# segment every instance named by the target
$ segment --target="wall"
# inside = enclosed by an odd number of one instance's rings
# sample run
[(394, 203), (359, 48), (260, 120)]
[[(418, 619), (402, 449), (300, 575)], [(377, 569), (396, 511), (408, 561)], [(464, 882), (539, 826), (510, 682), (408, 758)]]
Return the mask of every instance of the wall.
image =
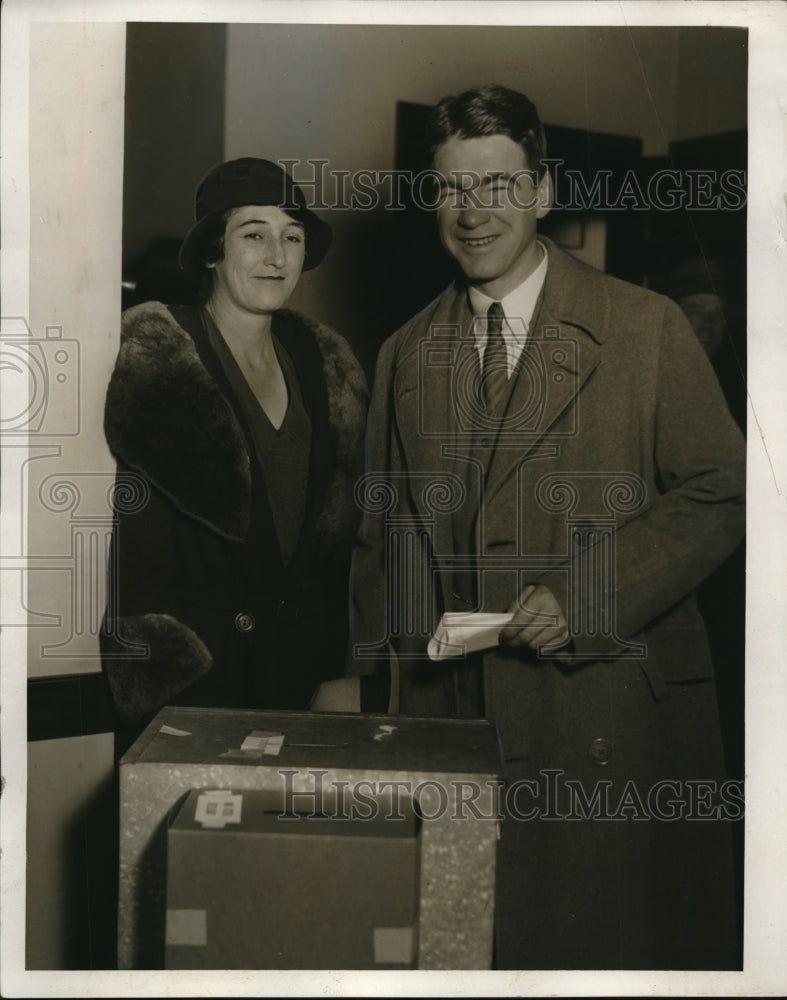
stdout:
[(747, 32), (739, 29), (723, 30), (700, 27), (684, 27), (679, 32), (677, 88), (678, 106), (675, 139), (686, 139), (732, 131), (746, 127), (747, 115)]
[[(17, 352), (27, 351), (34, 405), (29, 414), (26, 468), (23, 447), (3, 452), (3, 473), (18, 482), (22, 501), (16, 538), (29, 568), (16, 579), (19, 618), (30, 613), (26, 662), (31, 676), (95, 672), (99, 667), (96, 637), (104, 603), (105, 546), (111, 524), (109, 497), (115, 469), (103, 436), (103, 397), (118, 345), (120, 300), (125, 28), (123, 23), (33, 24), (30, 31), (29, 166), (30, 205), (29, 308), (15, 297), (13, 312), (28, 319), (30, 334), (17, 343)], [(93, 838), (111, 827), (113, 811), (106, 803), (114, 763), (111, 734), (76, 739), (46, 740), (30, 745), (27, 832), (27, 958), (30, 968), (87, 967), (95, 961), (97, 940), (112, 941), (113, 917), (107, 906), (89, 913), (84, 903), (90, 886), (85, 865), (100, 860)], [(102, 884), (109, 887), (115, 874), (103, 858)], [(16, 757), (9, 781), (24, 775), (23, 762)], [(3, 664), (24, 676), (25, 659)], [(4, 565), (10, 566), (13, 553), (5, 550)], [(92, 809), (103, 796), (97, 819)], [(112, 844), (112, 834), (99, 842)]]
[[(706, 33), (705, 29), (581, 27), (450, 27), (283, 25), (231, 25), (228, 30), (225, 153), (228, 158), (246, 155), (299, 159), (295, 178), (311, 178), (307, 158), (328, 158), (330, 167), (348, 170), (389, 169), (394, 165), (396, 101), (428, 103), (477, 83), (493, 81), (527, 92), (547, 123), (641, 137), (645, 156), (666, 155), (670, 141), (697, 128), (710, 131), (745, 126), (745, 48), (741, 47), (741, 32)], [(359, 304), (366, 290), (359, 262), (385, 230), (384, 213), (332, 213), (336, 244), (323, 266), (303, 278), (292, 304), (338, 327), (367, 362), (382, 334), (391, 332), (390, 320)], [(743, 93), (743, 97), (722, 107), (709, 105), (717, 85)], [(704, 54), (698, 66), (693, 63), (699, 48)]]
[(152, 237), (181, 238), (192, 222), (193, 190), (199, 178), (222, 158), (226, 27), (222, 24), (182, 23), (178, 24), (137, 22), (127, 25), (125, 147), (123, 207), (123, 262), (129, 266), (148, 245)]
[(30, 460), (27, 471), (27, 522), (21, 526), (20, 538), (26, 537), (28, 559), (27, 606), (33, 623), (28, 636), (29, 671), (32, 676), (98, 669), (96, 637), (104, 600), (104, 552), (112, 515), (108, 499), (115, 468), (103, 435), (103, 394), (116, 353), (119, 333), (123, 135), (123, 62), (125, 25), (110, 24), (41, 24), (32, 26), (30, 56), (30, 301), (31, 359), (35, 360), (33, 393), (40, 397), (39, 413), (31, 418)]
[[(179, 238), (191, 222), (193, 181), (222, 156), (224, 25), (132, 25), (129, 38), (128, 89), (124, 106), (125, 25), (35, 25), (31, 31), (30, 134), (30, 307), (33, 395), (32, 437), (27, 472), (26, 518), (20, 526), (19, 543), (34, 571), (26, 574), (27, 599), (19, 576), (19, 621), (29, 620), (29, 674), (34, 677), (99, 670), (97, 635), (105, 603), (105, 562), (111, 522), (110, 494), (115, 468), (103, 435), (103, 396), (118, 348), (122, 260), (132, 259), (155, 235)], [(10, 451), (6, 468), (21, 478), (21, 451)], [(124, 175), (124, 133), (129, 137)]]
[(30, 969), (111, 968), (115, 951), (117, 858), (114, 848), (117, 839), (116, 808), (112, 779), (113, 735), (107, 734), (30, 743), (28, 749), (28, 776), (26, 962)]

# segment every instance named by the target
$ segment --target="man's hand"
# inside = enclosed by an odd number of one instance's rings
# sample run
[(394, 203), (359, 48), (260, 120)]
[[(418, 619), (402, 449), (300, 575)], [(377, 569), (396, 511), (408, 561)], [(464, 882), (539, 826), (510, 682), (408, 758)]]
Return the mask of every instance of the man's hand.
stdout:
[(507, 610), (514, 615), (512, 622), (500, 632), (499, 638), (502, 645), (513, 647), (526, 645), (535, 650), (545, 645), (562, 646), (568, 638), (568, 626), (561, 607), (550, 590), (545, 586), (532, 584), (527, 586)]

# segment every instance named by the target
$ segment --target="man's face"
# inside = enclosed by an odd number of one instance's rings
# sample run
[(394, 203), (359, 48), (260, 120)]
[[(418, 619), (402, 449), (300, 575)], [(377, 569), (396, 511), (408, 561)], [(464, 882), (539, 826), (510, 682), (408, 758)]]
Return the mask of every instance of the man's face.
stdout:
[(444, 247), (460, 266), (467, 280), (495, 299), (501, 299), (525, 280), (538, 264), (540, 257), (536, 244), (536, 221), (548, 213), (551, 203), (551, 185), (547, 173), (536, 186), (528, 174), (528, 162), (524, 150), (506, 135), (498, 134), (487, 137), (464, 139), (453, 137), (436, 150), (433, 167), (447, 183), (437, 210), (438, 228)]

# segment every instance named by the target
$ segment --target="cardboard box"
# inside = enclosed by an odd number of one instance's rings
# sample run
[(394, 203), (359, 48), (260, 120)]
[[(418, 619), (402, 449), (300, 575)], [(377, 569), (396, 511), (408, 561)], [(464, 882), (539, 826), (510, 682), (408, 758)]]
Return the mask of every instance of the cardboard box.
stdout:
[[(120, 969), (162, 969), (166, 964), (167, 910), (205, 910), (206, 936), (209, 930), (207, 905), (167, 902), (168, 816), (191, 790), (229, 790), (242, 795), (265, 792), (294, 812), (319, 812), (342, 805), (368, 820), (368, 803), (396, 788), (421, 819), (417, 851), (420, 868), (415, 964), (418, 969), (487, 969), (491, 967), (494, 906), (494, 884), (498, 829), (497, 796), (502, 770), (496, 728), (487, 721), (336, 713), (298, 713), (167, 708), (162, 710), (120, 762), (120, 841), (118, 963)], [(373, 916), (379, 958), (389, 946), (394, 956), (403, 936), (386, 930), (409, 926), (405, 918)], [(293, 883), (291, 905), (302, 909), (310, 905), (310, 883), (300, 878)], [(187, 921), (183, 934), (197, 934), (203, 917), (182, 915), (169, 919)], [(230, 825), (217, 831), (222, 843), (240, 843)], [(218, 884), (216, 893), (226, 911), (234, 893)], [(199, 968), (199, 946), (189, 945), (190, 957), (177, 959)], [(381, 839), (371, 843), (364, 871), (372, 869), (372, 854), (383, 849)], [(319, 934), (333, 934), (330, 917), (321, 919)], [(339, 854), (351, 848), (342, 842), (331, 845)], [(365, 946), (373, 950), (364, 916)], [(405, 843), (394, 842), (392, 849), (405, 851)], [(336, 837), (347, 842), (353, 835), (343, 832)]]
[(419, 823), (411, 805), (404, 800), (391, 809), (385, 800), (369, 818), (345, 817), (345, 813), (286, 812), (283, 795), (258, 791), (190, 791), (168, 828), (166, 967), (170, 969), (406, 969), (416, 967), (419, 891)]

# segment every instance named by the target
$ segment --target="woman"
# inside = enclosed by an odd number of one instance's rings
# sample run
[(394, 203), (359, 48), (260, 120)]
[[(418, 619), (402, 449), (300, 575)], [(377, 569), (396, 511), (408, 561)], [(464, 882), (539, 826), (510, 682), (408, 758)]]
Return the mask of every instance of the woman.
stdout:
[(120, 351), (107, 396), (104, 431), (118, 462), (108, 604), (102, 635), (102, 655), (110, 692), (127, 741), (165, 704), (218, 707), (306, 709), (319, 682), (341, 674), (345, 649), (349, 552), (358, 519), (352, 489), (362, 470), (366, 392), (361, 371), (346, 343), (334, 331), (283, 308), (303, 271), (319, 265), (331, 241), (330, 227), (307, 208), (303, 194), (285, 171), (269, 161), (245, 157), (213, 168), (196, 189), (195, 223), (181, 246), (181, 265), (202, 277), (202, 306), (174, 307), (150, 301), (124, 313)]

